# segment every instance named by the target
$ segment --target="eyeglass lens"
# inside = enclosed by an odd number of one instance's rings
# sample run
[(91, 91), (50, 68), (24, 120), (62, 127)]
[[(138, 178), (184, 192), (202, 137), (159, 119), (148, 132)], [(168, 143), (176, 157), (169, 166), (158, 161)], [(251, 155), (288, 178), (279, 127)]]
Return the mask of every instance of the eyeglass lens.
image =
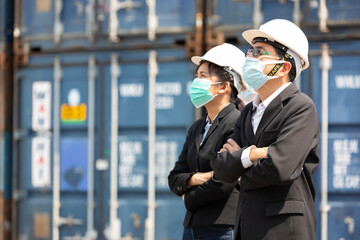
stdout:
[(246, 55), (246, 56), (250, 56), (249, 55), (251, 52), (254, 57), (258, 57), (262, 55), (269, 55), (269, 53), (260, 48), (251, 48), (247, 50)]

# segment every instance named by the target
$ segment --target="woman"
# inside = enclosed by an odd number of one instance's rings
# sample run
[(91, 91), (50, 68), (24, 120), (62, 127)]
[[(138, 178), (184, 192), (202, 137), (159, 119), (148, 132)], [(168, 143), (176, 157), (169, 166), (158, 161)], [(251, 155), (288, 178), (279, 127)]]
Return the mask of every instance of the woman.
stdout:
[(210, 165), (210, 159), (215, 157), (232, 133), (235, 124), (240, 115), (241, 102), (237, 97), (239, 91), (247, 91), (247, 86), (241, 80), (241, 71), (245, 58), (244, 53), (236, 47), (225, 43), (210, 50), (202, 57), (196, 56), (191, 59), (198, 66), (196, 71), (195, 78), (189, 90), (191, 100), (196, 108), (205, 106), (207, 115), (193, 123), (189, 130), (180, 156), (168, 178), (170, 188), (174, 193), (183, 198), (187, 210), (184, 222), (183, 240), (210, 240), (215, 239), (232, 240), (235, 215), (237, 207), (238, 191), (235, 187), (236, 183), (224, 183), (213, 178), (213, 172)]

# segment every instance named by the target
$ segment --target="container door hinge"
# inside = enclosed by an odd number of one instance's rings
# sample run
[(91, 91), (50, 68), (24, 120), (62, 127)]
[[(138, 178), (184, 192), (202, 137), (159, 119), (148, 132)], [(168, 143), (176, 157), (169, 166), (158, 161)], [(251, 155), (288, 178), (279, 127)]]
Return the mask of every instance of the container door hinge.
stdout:
[(21, 42), (19, 38), (15, 38), (14, 41), (14, 56), (15, 54), (14, 63), (16, 68), (22, 67), (27, 65), (29, 61), (29, 47), (28, 43)]
[(14, 129), (13, 132), (13, 139), (17, 141), (23, 139), (28, 136), (28, 134), (27, 130), (23, 129)]
[(68, 215), (66, 218), (60, 217), (59, 216), (58, 222), (58, 226), (67, 225), (69, 227), (73, 227), (75, 225), (81, 225), (83, 224), (83, 220), (81, 219), (77, 219), (73, 218), (73, 216), (72, 215)]
[(344, 219), (344, 223), (348, 225), (348, 234), (351, 235), (354, 233), (355, 227), (355, 219), (349, 216), (348, 216)]
[(18, 200), (24, 199), (28, 196), (27, 195), (26, 191), (25, 191), (18, 189), (14, 189), (13, 192), (13, 199), (16, 201), (20, 201)]

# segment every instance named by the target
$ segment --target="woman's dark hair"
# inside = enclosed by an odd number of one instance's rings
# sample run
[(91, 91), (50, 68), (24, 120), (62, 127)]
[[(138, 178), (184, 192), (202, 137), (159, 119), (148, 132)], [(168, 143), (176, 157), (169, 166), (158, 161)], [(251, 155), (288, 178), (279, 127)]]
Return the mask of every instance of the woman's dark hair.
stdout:
[(203, 60), (202, 60), (198, 66), (196, 70), (196, 73), (201, 64), (208, 62), (210, 76), (213, 75), (217, 76), (221, 82), (229, 82), (230, 84), (231, 90), (230, 101), (235, 102), (237, 101), (238, 90), (236, 88), (234, 84), (234, 80), (233, 76), (222, 67), (219, 66), (213, 63)]
[(295, 80), (296, 74), (296, 67), (294, 59), (292, 57), (288, 58), (284, 57), (284, 56), (285, 56), (286, 53), (282, 50), (276, 47), (274, 47), (279, 58), (281, 58), (279, 59), (284, 58), (286, 62), (287, 61), (290, 62), (292, 67), (291, 68), (289, 74), (289, 81), (292, 82)]

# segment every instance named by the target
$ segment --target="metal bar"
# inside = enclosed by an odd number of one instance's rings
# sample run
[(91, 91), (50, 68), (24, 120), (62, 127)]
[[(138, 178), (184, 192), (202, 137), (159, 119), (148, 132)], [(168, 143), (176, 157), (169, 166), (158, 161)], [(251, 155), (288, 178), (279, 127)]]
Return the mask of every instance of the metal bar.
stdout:
[(88, 0), (88, 2), (86, 6), (86, 34), (88, 39), (91, 43), (95, 42), (95, 35), (97, 28), (96, 16), (95, 9), (96, 4), (95, 0)]
[(293, 22), (298, 26), (300, 26), (302, 15), (301, 13), (300, 0), (291, 0), (294, 2), (293, 15)]
[(95, 131), (95, 89), (96, 73), (95, 56), (91, 55), (89, 58), (88, 73), (88, 107), (89, 111), (88, 116), (88, 174), (87, 207), (87, 230), (86, 235), (87, 239), (96, 239), (96, 233), (94, 227), (94, 210), (95, 206), (94, 199), (94, 153)]
[(326, 0), (320, 0), (319, 10), (318, 14), (319, 22), (319, 28), (321, 32), (329, 32), (329, 30), (327, 26), (328, 14), (328, 10), (326, 6)]
[[(190, 27), (162, 27), (156, 29), (155, 32), (156, 35), (180, 34), (183, 34), (188, 33), (194, 31), (194, 28)], [(131, 37), (147, 36), (148, 32), (148, 29), (141, 29), (118, 30), (116, 35), (119, 37)], [(23, 42), (40, 41), (46, 41), (54, 39), (53, 35), (45, 34), (37, 34), (39, 35), (27, 36), (22, 37)], [(67, 33), (62, 35), (61, 38), (64, 40), (85, 39), (89, 37), (87, 33), (80, 32), (74, 33)], [(96, 35), (103, 38), (107, 37), (109, 36), (104, 34), (100, 33)], [(241, 28), (247, 30), (249, 28), (243, 27)]]
[(59, 45), (60, 44), (63, 31), (63, 24), (61, 20), (61, 13), (63, 9), (63, 4), (62, 0), (55, 0), (55, 7), (54, 32), (54, 43), (55, 45)]
[[(104, 197), (105, 199), (104, 192), (104, 171), (100, 170), (98, 173), (98, 179), (97, 184), (98, 188), (98, 203), (97, 207), (98, 215), (97, 228), (98, 236), (98, 240), (104, 240), (103, 230), (104, 232)], [(98, 111), (99, 116), (98, 139), (98, 148), (99, 154), (100, 159), (104, 159), (104, 161), (107, 161), (105, 155), (105, 146), (104, 142), (105, 138), (105, 111), (104, 107), (100, 107)], [(104, 67), (99, 63), (100, 72), (99, 77), (99, 106), (105, 106), (105, 87)]]
[(54, 97), (53, 124), (54, 122), (53, 131), (54, 135), (53, 142), (53, 204), (52, 202), (53, 209), (52, 240), (59, 240), (60, 213), (60, 209), (61, 205), (60, 200), (60, 112), (61, 96), (60, 97), (61, 90), (61, 86), (62, 72), (61, 65), (59, 57), (54, 58)]
[(156, 37), (156, 30), (158, 26), (158, 19), (156, 15), (156, 0), (147, 0), (148, 10), (148, 38), (150, 41), (154, 41)]
[(110, 182), (110, 235), (108, 238), (112, 240), (116, 240), (120, 238), (121, 233), (119, 232), (120, 224), (119, 220), (117, 216), (118, 204), (118, 141), (118, 93), (119, 95), (118, 86), (118, 78), (120, 75), (120, 67), (118, 63), (118, 59), (116, 54), (111, 55), (111, 159)]
[[(300, 26), (301, 18), (301, 17), (300, 0), (291, 0), (294, 2), (293, 15), (293, 22), (298, 26)], [(295, 83), (299, 90), (300, 88), (301, 90), (301, 73), (295, 82)]]
[(4, 36), (3, 48), (0, 51), (0, 64), (3, 75), (0, 75), (0, 163), (1, 161), (0, 170), (0, 182), (1, 186), (0, 197), (0, 217), (1, 221), (0, 234), (0, 239), (11, 239), (12, 221), (12, 200), (13, 196), (12, 192), (13, 188), (13, 163), (12, 161), (13, 153), (13, 91), (14, 87), (13, 82), (13, 36), (14, 10), (14, 3), (10, 0), (6, 0), (4, 4), (6, 9), (4, 15), (0, 16), (2, 21), (5, 23), (4, 32), (0, 33)]
[(331, 68), (331, 59), (329, 55), (329, 48), (327, 44), (323, 44), (322, 47), (321, 63), (322, 77), (322, 84), (321, 115), (321, 205), (320, 209), (321, 213), (321, 240), (328, 240), (328, 211), (330, 210), (330, 206), (328, 204), (328, 93), (329, 71)]
[(119, 21), (117, 15), (118, 8), (117, 7), (117, 0), (110, 0), (109, 13), (109, 39), (114, 42), (118, 42), (117, 32), (118, 24)]
[(253, 19), (254, 28), (258, 29), (263, 22), (263, 14), (261, 10), (262, 2), (262, 0), (254, 0), (253, 11)]
[(156, 51), (151, 50), (149, 54), (149, 62), (148, 66), (149, 76), (149, 101), (148, 105), (149, 109), (148, 122), (148, 169), (148, 217), (146, 221), (145, 240), (155, 240), (155, 210), (156, 206), (155, 195), (156, 188), (155, 181), (155, 160), (156, 138), (156, 77), (158, 73), (158, 68), (156, 60)]

